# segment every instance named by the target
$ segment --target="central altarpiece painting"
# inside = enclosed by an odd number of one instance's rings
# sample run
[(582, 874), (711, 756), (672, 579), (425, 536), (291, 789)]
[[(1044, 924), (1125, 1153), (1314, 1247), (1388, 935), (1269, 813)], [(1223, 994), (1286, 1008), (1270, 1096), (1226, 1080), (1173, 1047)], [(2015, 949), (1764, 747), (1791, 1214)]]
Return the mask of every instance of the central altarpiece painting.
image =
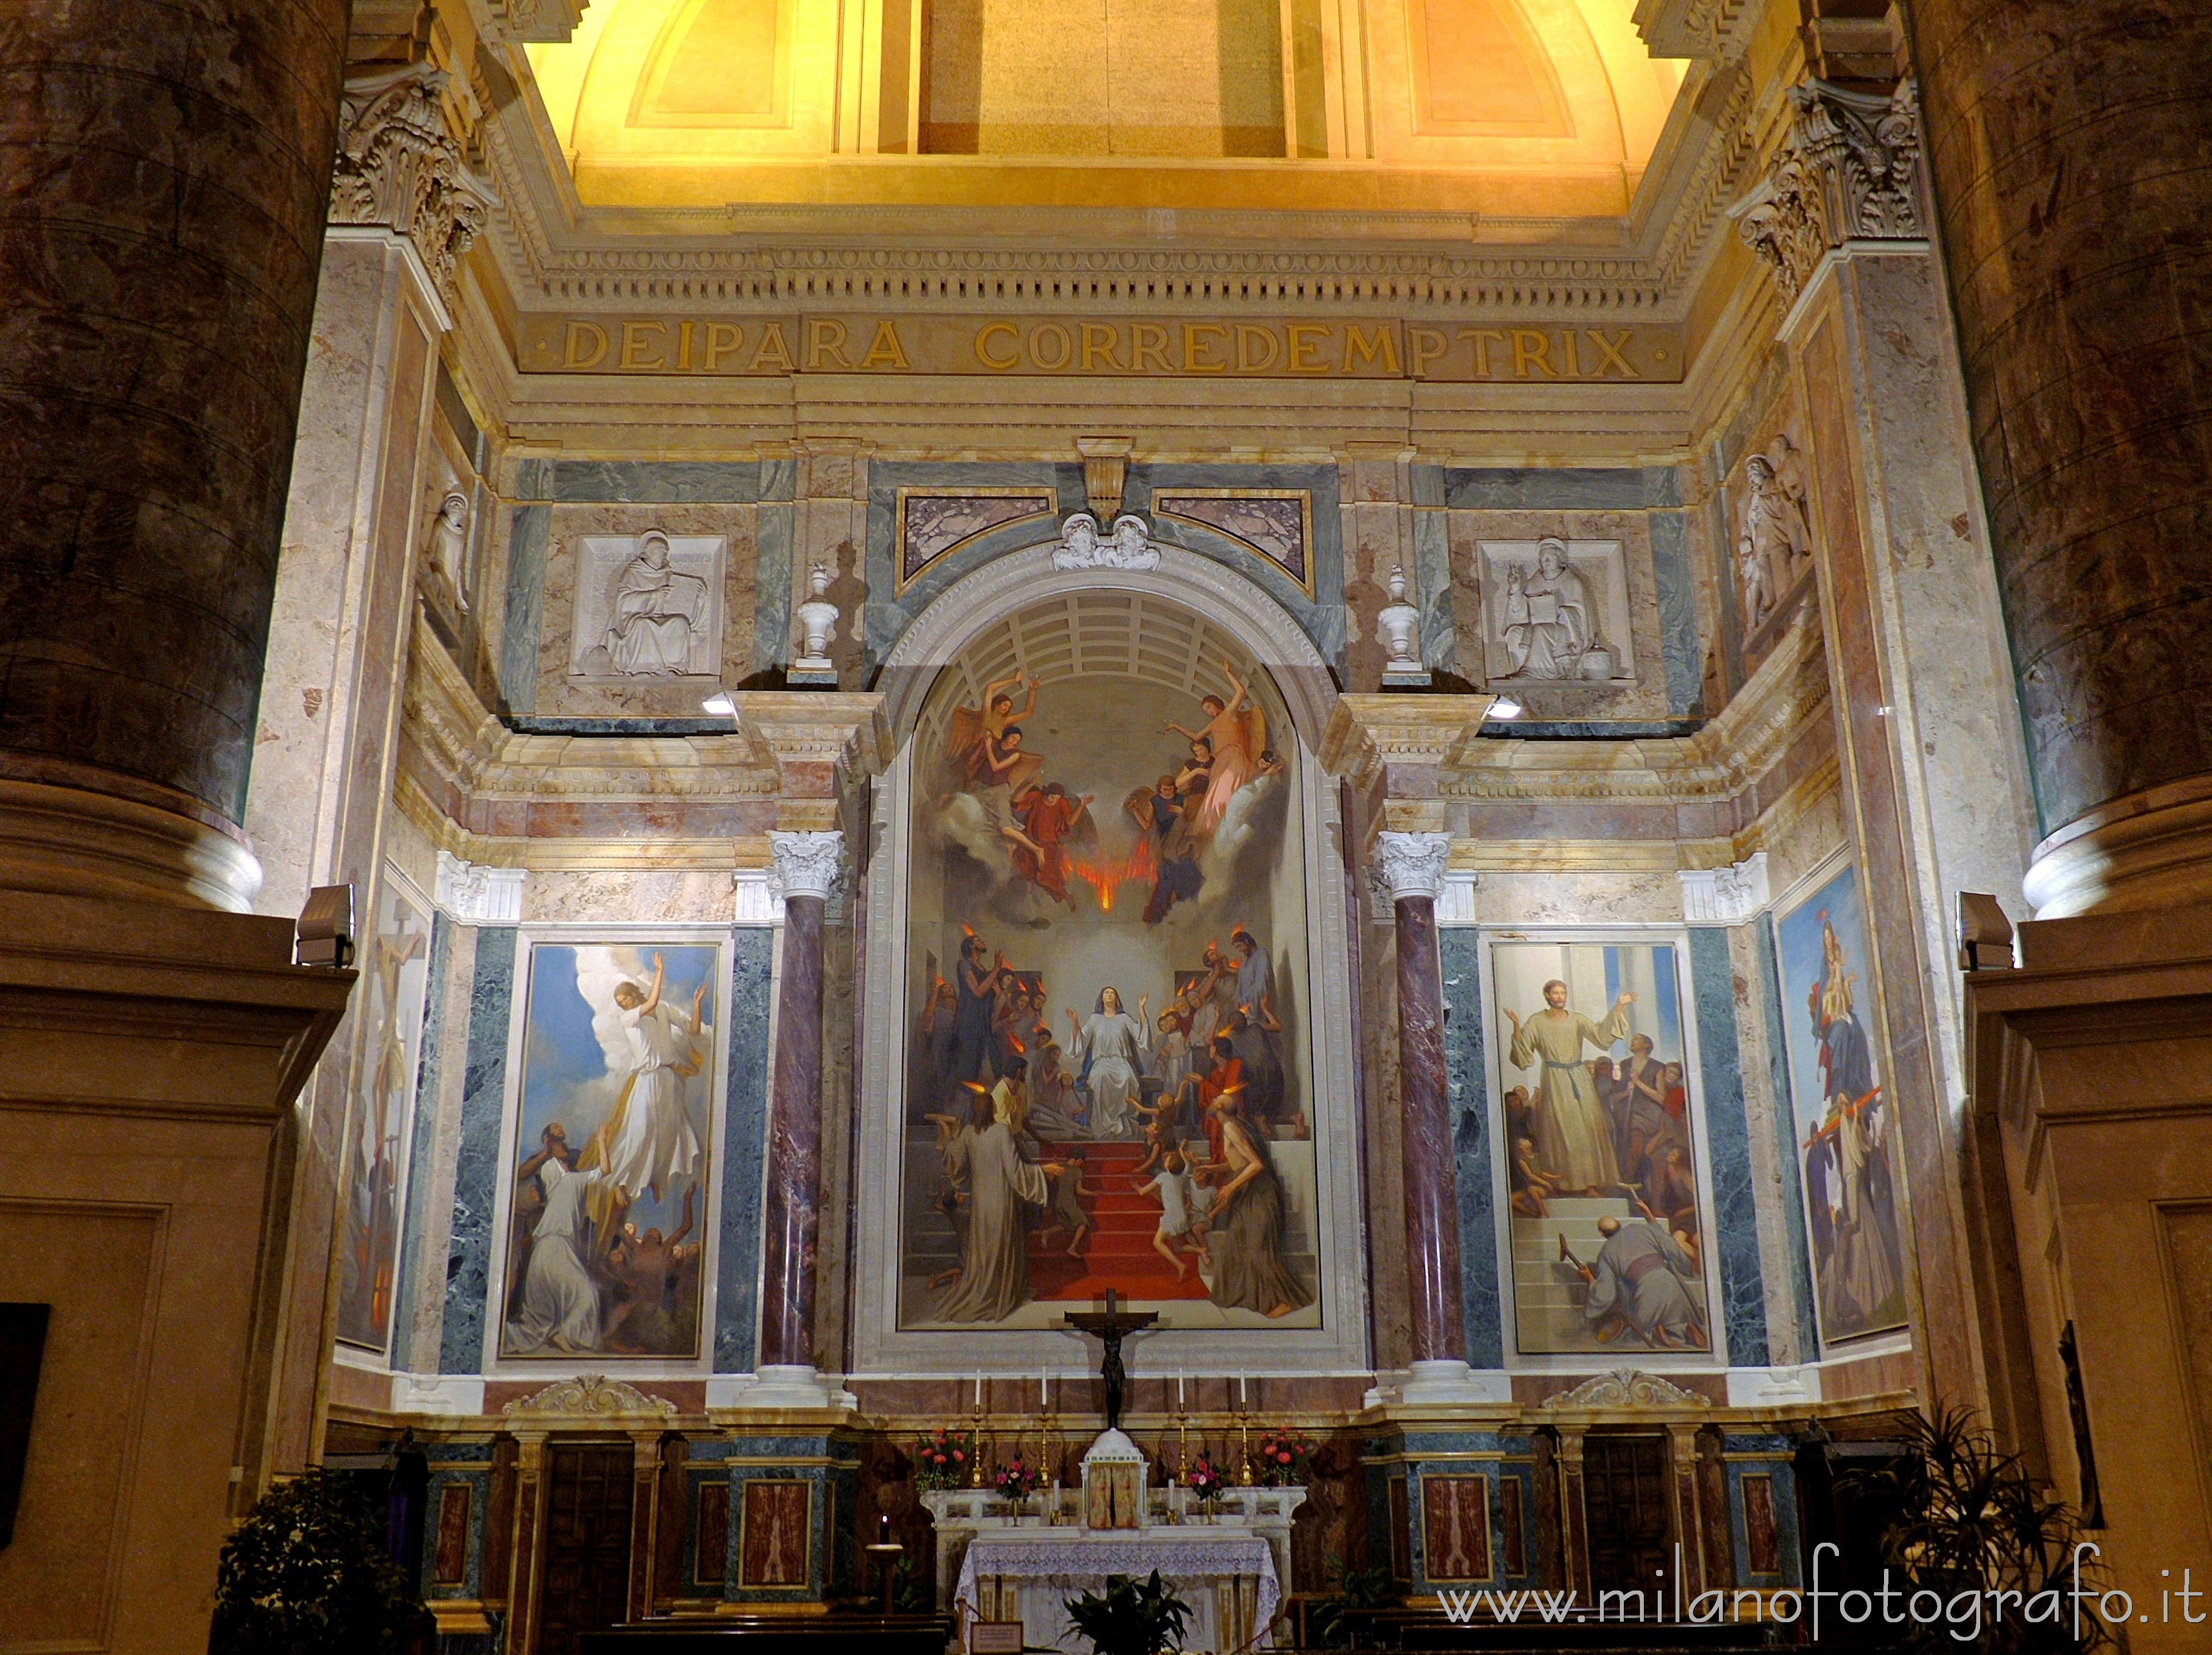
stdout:
[(946, 671), (933, 691), (916, 730), (909, 842), (899, 1326), (917, 1330), (1041, 1329), (1112, 1288), (1171, 1329), (1320, 1326), (1319, 1202), (1310, 1015), (1306, 847), (1297, 743), (1265, 672), (1224, 658), (1087, 671), (1081, 656), (1031, 670), (1010, 660), (992, 677), (971, 665)]

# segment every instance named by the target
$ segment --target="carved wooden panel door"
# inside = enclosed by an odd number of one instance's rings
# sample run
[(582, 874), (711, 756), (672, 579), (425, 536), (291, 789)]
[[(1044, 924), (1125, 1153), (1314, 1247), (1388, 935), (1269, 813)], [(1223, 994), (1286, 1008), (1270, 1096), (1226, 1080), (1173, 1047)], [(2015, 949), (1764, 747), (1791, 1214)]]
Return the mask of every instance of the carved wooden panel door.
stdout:
[(615, 1626), (626, 1618), (634, 1492), (634, 1453), (629, 1443), (551, 1445), (549, 1449), (547, 1508), (537, 1655), (575, 1655), (579, 1634)]
[(1643, 1591), (1648, 1604), (1657, 1593), (1671, 1603), (1674, 1583), (1661, 1572), (1671, 1569), (1667, 1491), (1667, 1439), (1657, 1435), (1592, 1435), (1584, 1439), (1583, 1484), (1591, 1590)]

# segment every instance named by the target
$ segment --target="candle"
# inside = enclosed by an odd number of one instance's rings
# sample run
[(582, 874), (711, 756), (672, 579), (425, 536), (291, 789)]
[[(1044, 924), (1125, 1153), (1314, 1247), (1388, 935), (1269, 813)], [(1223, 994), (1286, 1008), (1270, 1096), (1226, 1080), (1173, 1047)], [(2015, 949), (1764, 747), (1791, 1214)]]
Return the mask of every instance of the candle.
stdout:
[(1041, 1412), (1048, 1407), (1048, 1369), (1045, 1366), (1041, 1365), (1040, 1374), (1040, 1403)]
[(1177, 1394), (1178, 1413), (1183, 1412), (1185, 1408), (1185, 1374), (1179, 1369), (1177, 1378)]
[(1247, 1376), (1239, 1374), (1240, 1412), (1249, 1413), (1249, 1379)]
[(981, 1372), (977, 1369), (975, 1380), (975, 1409), (978, 1414), (981, 1413), (983, 1406), (983, 1384)]

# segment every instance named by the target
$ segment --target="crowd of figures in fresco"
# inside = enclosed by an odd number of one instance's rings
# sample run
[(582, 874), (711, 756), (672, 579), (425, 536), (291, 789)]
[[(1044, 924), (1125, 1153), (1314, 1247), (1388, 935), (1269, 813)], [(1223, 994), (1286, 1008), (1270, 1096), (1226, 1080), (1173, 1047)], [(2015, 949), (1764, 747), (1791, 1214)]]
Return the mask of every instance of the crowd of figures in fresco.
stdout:
[[(1224, 662), (1231, 693), (1202, 697), (1195, 721), (1162, 721), (1180, 751), (1149, 783), (1121, 789), (1122, 821), (1098, 822), (1096, 792), (1079, 792), (1028, 739), (1040, 687), (1022, 673), (986, 685), (980, 706), (956, 708), (949, 721), (939, 807), (945, 838), (991, 877), (997, 906), (974, 917), (1029, 911), (994, 940), (963, 922), (950, 961), (931, 955), (910, 1039), (908, 1119), (935, 1150), (934, 1205), (957, 1238), (957, 1258), (929, 1274), (921, 1315), (934, 1323), (996, 1323), (1037, 1297), (1084, 1297), (1102, 1281), (1136, 1298), (1188, 1298), (1276, 1318), (1311, 1305), (1315, 1294), (1288, 1256), (1291, 1199), (1275, 1146), (1309, 1141), (1309, 1117), (1289, 1070), (1275, 964), (1263, 920), (1238, 918), (1226, 840), (1249, 835), (1249, 805), (1285, 773), (1249, 686)], [(1083, 939), (1111, 932), (1121, 936), (1130, 975), (1099, 982)], [(1141, 1258), (1122, 1250), (1133, 1207), (1146, 1219)], [(1202, 895), (1221, 931), (1193, 935)], [(1115, 730), (1114, 757), (1139, 744)], [(1036, 1280), (1040, 1258), (1050, 1261), (1051, 1281)]]
[(1540, 1005), (1522, 1013), (1510, 1002), (1534, 951), (1499, 948), (1500, 1010), (1505, 1026), (1504, 1069), (1531, 1078), (1504, 1091), (1502, 1104), (1522, 1349), (1599, 1348), (1630, 1342), (1654, 1350), (1711, 1349), (1703, 1250), (1705, 1234), (1669, 948), (1566, 945), (1541, 951), (1556, 960), (1581, 950), (1607, 957), (1595, 980), (1618, 981), (1638, 961), (1647, 979), (1663, 989), (1664, 1003), (1639, 1027), (1637, 992), (1621, 988), (1600, 1018), (1574, 1007), (1567, 980), (1552, 977), (1540, 983)]

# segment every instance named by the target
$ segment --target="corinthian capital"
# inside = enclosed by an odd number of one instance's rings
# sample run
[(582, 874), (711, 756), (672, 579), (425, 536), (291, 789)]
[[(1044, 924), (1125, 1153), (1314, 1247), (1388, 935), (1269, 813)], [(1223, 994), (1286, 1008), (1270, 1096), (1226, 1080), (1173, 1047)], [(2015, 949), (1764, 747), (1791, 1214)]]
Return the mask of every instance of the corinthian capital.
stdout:
[(1787, 135), (1754, 189), (1729, 210), (1741, 237), (1770, 268), (1785, 297), (1794, 301), (1827, 251), (1854, 240), (1914, 240), (1928, 234), (1919, 179), (1921, 137), (1916, 87), (1909, 78), (1888, 98), (1849, 92), (1812, 79), (1789, 92), (1792, 113)]
[(447, 302), (453, 301), (458, 266), (498, 201), (487, 183), (469, 167), (447, 126), (441, 96), (450, 80), (446, 72), (427, 64), (348, 81), (342, 102), (340, 134), (329, 216), (332, 225), (385, 228), (408, 238)]
[(1372, 854), (1372, 867), (1376, 884), (1385, 888), (1393, 902), (1406, 897), (1437, 897), (1443, 887), (1449, 849), (1449, 836), (1443, 833), (1384, 831), (1378, 834)]
[(785, 897), (808, 897), (827, 899), (839, 878), (842, 861), (843, 833), (836, 830), (818, 831), (772, 831), (769, 835), (774, 878)]

